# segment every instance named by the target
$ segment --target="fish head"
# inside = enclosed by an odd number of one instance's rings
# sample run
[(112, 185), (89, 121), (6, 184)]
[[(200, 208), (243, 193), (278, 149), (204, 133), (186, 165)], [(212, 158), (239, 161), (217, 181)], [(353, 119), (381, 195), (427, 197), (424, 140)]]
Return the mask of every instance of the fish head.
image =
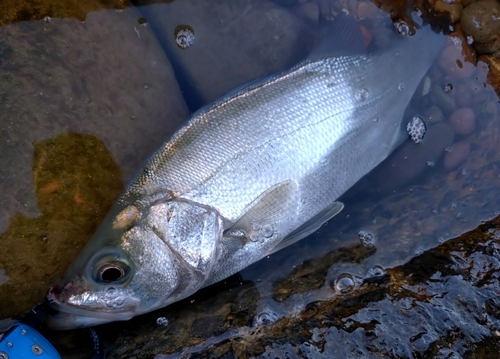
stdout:
[(202, 287), (216, 260), (217, 245), (222, 236), (223, 227), (221, 218), (216, 211), (198, 204), (176, 200), (160, 200), (146, 205), (143, 201), (130, 205), (115, 205), (89, 242), (71, 265), (61, 282), (51, 287), (46, 297), (50, 306), (59, 312), (47, 318), (47, 324), (54, 329), (67, 329), (90, 326), (114, 321), (127, 320), (134, 316), (154, 310), (184, 298)]

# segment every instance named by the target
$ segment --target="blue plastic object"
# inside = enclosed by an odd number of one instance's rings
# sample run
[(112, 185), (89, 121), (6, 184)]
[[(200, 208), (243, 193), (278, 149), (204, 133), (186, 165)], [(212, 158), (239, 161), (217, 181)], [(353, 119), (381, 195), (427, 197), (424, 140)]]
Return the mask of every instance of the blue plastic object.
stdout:
[(0, 338), (0, 359), (62, 359), (57, 352), (47, 339), (46, 339), (34, 329), (24, 324), (17, 324)]

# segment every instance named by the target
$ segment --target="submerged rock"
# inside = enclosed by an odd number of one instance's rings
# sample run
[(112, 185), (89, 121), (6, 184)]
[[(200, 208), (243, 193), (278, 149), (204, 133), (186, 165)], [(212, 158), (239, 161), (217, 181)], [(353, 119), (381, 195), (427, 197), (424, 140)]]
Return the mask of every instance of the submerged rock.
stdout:
[[(287, 67), (301, 60), (315, 44), (312, 25), (303, 21), (291, 12), (268, 1), (226, 0), (212, 2), (208, 1), (185, 0), (144, 6), (139, 8), (154, 30), (173, 65), (180, 85), (185, 95), (189, 107), (193, 111), (225, 94), (229, 90), (245, 82)], [(196, 35), (192, 45), (184, 49), (179, 47), (176, 39), (178, 26), (189, 26)], [(142, 4), (149, 2), (145, 0), (136, 2)]]
[(84, 23), (73, 19), (53, 19), (49, 22), (27, 22), (0, 27), (0, 123), (3, 129), (0, 135), (1, 149), (0, 196), (0, 246), (9, 254), (0, 256), (0, 269), (5, 269), (10, 281), (0, 287), (0, 318), (21, 313), (42, 299), (49, 283), (61, 275), (104, 215), (122, 186), (149, 153), (187, 117), (187, 110), (168, 60), (150, 30), (137, 24), (139, 13), (133, 7), (121, 12), (106, 10), (89, 14)]

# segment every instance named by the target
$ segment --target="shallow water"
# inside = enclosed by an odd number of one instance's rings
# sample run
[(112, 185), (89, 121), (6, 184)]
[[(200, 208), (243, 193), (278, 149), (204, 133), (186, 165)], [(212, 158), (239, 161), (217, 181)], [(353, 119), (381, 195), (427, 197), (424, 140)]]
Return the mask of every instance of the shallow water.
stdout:
[[(112, 358), (228, 357), (332, 357), (385, 357), (482, 358), (497, 357), (500, 323), (498, 274), (500, 222), (493, 220), (500, 212), (499, 100), (482, 66), (469, 67), (454, 42), (450, 41), (419, 90), (419, 94), (406, 113), (408, 120), (417, 115), (423, 118), (428, 130), (421, 145), (409, 141), (344, 196), (345, 209), (313, 235), (176, 304), (125, 323), (113, 323), (97, 329)], [(92, 232), (123, 185), (147, 154), (187, 116), (187, 106), (192, 110), (211, 101), (238, 84), (295, 63), (308, 52), (327, 30), (328, 18), (319, 1), (317, 21), (296, 2), (219, 1), (206, 6), (178, 0), (171, 3), (121, 11), (107, 10), (88, 14), (84, 23), (69, 18), (8, 25), (0, 28), (0, 120), (7, 130), (2, 133), (2, 177), (2, 247), (8, 255), (0, 257), (0, 317), (14, 317), (42, 298), (47, 286), (59, 276)], [(84, 358), (88, 353), (85, 331), (47, 333), (66, 358)], [(195, 31), (192, 45), (183, 49), (176, 43), (178, 25), (188, 25)], [(333, 10), (345, 7), (359, 11), (355, 2), (334, 5)], [(156, 323), (161, 316), (169, 319), (166, 326)], [(473, 112), (473, 126), (467, 115)], [(457, 69), (457, 59), (465, 64)]]

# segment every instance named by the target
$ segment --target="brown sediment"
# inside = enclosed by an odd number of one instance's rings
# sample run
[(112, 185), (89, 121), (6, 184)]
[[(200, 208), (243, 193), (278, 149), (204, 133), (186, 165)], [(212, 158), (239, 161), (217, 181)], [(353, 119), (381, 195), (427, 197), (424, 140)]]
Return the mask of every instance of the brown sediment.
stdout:
[(2, 252), (8, 254), (0, 256), (0, 268), (4, 269), (9, 279), (0, 288), (0, 318), (17, 315), (29, 309), (30, 306), (42, 300), (48, 288), (69, 265), (91, 235), (122, 188), (121, 172), (102, 142), (92, 135), (72, 133), (64, 133), (54, 138), (34, 144), (33, 176), (38, 205), (42, 215), (35, 218), (30, 218), (17, 214), (12, 217), (8, 228), (0, 236)]
[(75, 18), (83, 21), (88, 12), (104, 9), (122, 9), (128, 6), (131, 6), (131, 2), (127, 0), (88, 0), (84, 1), (72, 0), (39, 0), (29, 1), (7, 0), (0, 1), (0, 26), (12, 23), (23, 21), (40, 20), (45, 19), (49, 22), (53, 18)]

